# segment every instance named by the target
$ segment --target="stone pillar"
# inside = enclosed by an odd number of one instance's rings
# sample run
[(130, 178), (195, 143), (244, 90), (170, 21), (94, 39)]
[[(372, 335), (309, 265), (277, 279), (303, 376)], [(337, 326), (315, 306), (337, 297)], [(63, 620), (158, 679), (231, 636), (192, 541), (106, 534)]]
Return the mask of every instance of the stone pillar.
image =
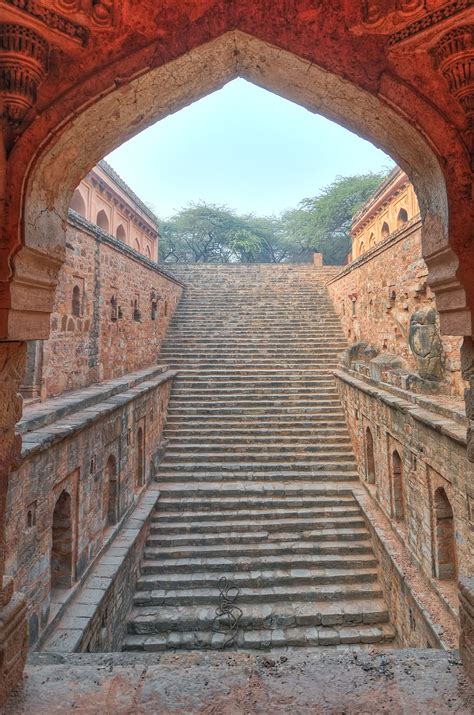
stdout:
[(22, 342), (0, 342), (0, 705), (21, 678), (27, 654), (27, 635), (26, 604), (24, 596), (13, 591), (13, 579), (5, 576), (4, 562), (5, 558), (5, 512), (9, 475), (18, 466), (21, 449), (21, 438), (15, 435), (15, 426), (22, 414), (22, 398), (17, 394), (24, 374), (26, 353), (26, 344)]
[(313, 254), (313, 262), (316, 267), (322, 267), (323, 265), (323, 256), (321, 253), (315, 252)]
[(474, 681), (474, 577), (461, 577), (459, 584), (459, 611), (461, 632), (460, 637), (460, 653), (462, 662), (465, 670), (469, 677)]

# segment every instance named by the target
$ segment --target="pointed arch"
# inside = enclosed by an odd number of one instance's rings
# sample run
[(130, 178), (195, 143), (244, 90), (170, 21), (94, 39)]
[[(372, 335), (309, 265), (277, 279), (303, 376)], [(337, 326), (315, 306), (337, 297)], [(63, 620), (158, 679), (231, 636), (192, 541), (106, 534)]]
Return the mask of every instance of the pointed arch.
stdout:
[(71, 499), (70, 495), (67, 491), (63, 490), (57, 500), (54, 508), (52, 521), (51, 534), (51, 556), (50, 560), (51, 576), (51, 588), (70, 588), (73, 580), (73, 565), (72, 561), (73, 551), (73, 538), (71, 504)]
[(119, 223), (116, 229), (115, 235), (118, 240), (126, 244), (126, 240), (127, 236), (126, 231), (122, 223)]
[(87, 213), (86, 204), (85, 200), (79, 188), (76, 188), (74, 192), (73, 196), (71, 200), (70, 208), (82, 216), (87, 218)]
[(405, 518), (404, 485), (403, 464), (399, 452), (395, 449), (392, 453), (391, 463), (392, 511), (393, 518), (397, 521), (403, 521)]
[(455, 579), (457, 575), (454, 518), (453, 511), (444, 487), (438, 487), (435, 492), (434, 497), (434, 509), (435, 531), (434, 537), (435, 551), (435, 573), (438, 578), (444, 580)]
[(96, 220), (96, 225), (104, 231), (104, 232), (109, 233), (110, 225), (108, 216), (104, 209), (102, 209), (97, 213)]
[(366, 479), (369, 484), (375, 484), (376, 478), (375, 467), (374, 448), (374, 444), (373, 437), (371, 429), (367, 425), (365, 435), (366, 461)]

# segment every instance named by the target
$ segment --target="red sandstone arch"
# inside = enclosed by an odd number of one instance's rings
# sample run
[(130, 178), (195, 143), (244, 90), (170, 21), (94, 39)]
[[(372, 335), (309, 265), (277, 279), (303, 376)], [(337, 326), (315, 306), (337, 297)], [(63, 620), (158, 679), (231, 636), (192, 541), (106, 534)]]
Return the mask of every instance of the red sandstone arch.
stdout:
[[(439, 307), (443, 331), (463, 335), (470, 334), (470, 313), (466, 309), (464, 293), (454, 275), (458, 266), (457, 258), (449, 246), (448, 231), (449, 227), (453, 244), (457, 242), (456, 229), (459, 213), (451, 215), (449, 225), (448, 202), (445, 179), (433, 145), (396, 104), (406, 102), (408, 89), (386, 84), (387, 99), (341, 77), (336, 65), (331, 73), (293, 53), (234, 29), (165, 64), (149, 69), (142, 67), (139, 76), (109, 88), (107, 92), (90, 98), (89, 104), (65, 121), (61, 129), (34, 157), (20, 207), (24, 217), (23, 248), (14, 260), (18, 276), (31, 260), (31, 251), (48, 256), (45, 267), (49, 275), (59, 266), (64, 254), (62, 222), (74, 188), (91, 167), (105, 154), (150, 124), (218, 88), (235, 77), (241, 76), (342, 124), (387, 151), (409, 175), (416, 188), (424, 221), (424, 250), (430, 270), (430, 280), (435, 291), (442, 288), (443, 294)], [(44, 280), (42, 308), (49, 311), (55, 282)], [(442, 117), (433, 115), (433, 107), (423, 106), (437, 132), (441, 127)], [(38, 331), (47, 335), (48, 320), (38, 311)], [(10, 323), (10, 335), (23, 338), (22, 325)], [(457, 169), (466, 168), (465, 158), (459, 149)], [(88, 135), (88, 153), (83, 153), (81, 137)], [(412, 97), (412, 108), (419, 109), (420, 99)], [(90, 133), (90, 126), (100, 127), (100, 132)], [(126, 60), (126, 66), (140, 58), (132, 57)], [(462, 227), (462, 234), (466, 231), (468, 221)], [(449, 312), (443, 310), (449, 302)], [(76, 96), (82, 92), (76, 87)]]

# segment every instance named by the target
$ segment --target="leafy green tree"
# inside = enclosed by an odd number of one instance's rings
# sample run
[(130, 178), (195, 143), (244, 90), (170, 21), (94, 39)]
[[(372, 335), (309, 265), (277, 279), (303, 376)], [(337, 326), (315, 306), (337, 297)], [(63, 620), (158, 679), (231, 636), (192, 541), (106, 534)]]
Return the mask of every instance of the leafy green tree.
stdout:
[(160, 262), (197, 263), (273, 263), (310, 261), (313, 250), (322, 252), (326, 264), (342, 264), (350, 248), (350, 229), (353, 216), (379, 184), (383, 175), (371, 173), (347, 177), (337, 177), (334, 182), (320, 191), (315, 197), (304, 199), (297, 208), (286, 212), (280, 216), (260, 217), (253, 215), (240, 216), (227, 207), (203, 202), (189, 204), (168, 221), (160, 222)]
[(350, 230), (353, 217), (385, 177), (380, 173), (369, 173), (367, 174), (336, 178), (334, 182), (321, 190), (315, 197), (302, 200), (297, 209), (285, 213), (282, 218), (287, 232), (292, 238), (293, 243), (299, 246), (301, 252), (308, 250), (322, 252), (326, 264), (342, 264), (350, 249), (351, 244)]

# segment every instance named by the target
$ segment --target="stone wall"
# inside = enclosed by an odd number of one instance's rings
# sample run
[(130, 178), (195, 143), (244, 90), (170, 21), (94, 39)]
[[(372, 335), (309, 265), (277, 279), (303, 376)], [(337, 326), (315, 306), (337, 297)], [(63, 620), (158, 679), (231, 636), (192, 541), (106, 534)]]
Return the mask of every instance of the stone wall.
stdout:
[(380, 352), (392, 353), (402, 359), (406, 368), (422, 377), (436, 381), (438, 390), (462, 396), (465, 386), (460, 370), (460, 338), (445, 336), (440, 337), (434, 296), (427, 284), (428, 271), (421, 252), (421, 222), (414, 219), (383, 242), (378, 244), (328, 282), (328, 289), (349, 344), (365, 341)]
[[(58, 417), (65, 411), (50, 415), (49, 423), (37, 428), (37, 419), (25, 417), (20, 426), (23, 432), (22, 462), (12, 478), (7, 500), (6, 572), (14, 578), (15, 588), (27, 596), (30, 643), (35, 642), (50, 618), (59, 610), (86, 573), (89, 567), (157, 471), (161, 450), (160, 442), (167, 410), (173, 372), (161, 372), (155, 368), (143, 372), (133, 387), (112, 395), (106, 387), (98, 386), (93, 389), (98, 393), (95, 403), (81, 402), (76, 393), (71, 399), (75, 410), (66, 417)], [(58, 580), (57, 573), (61, 568), (62, 574)], [(101, 402), (100, 391), (105, 391)]]
[(472, 483), (472, 466), (468, 461), (466, 449), (466, 421), (462, 415), (433, 399), (390, 388), (342, 370), (336, 372), (338, 389), (348, 425), (361, 479), (391, 522), (394, 531), (406, 545), (414, 561), (425, 575), (448, 610), (455, 614), (457, 606), (457, 577), (472, 574), (474, 546), (474, 493)]
[[(42, 368), (39, 379), (33, 365), (30, 370), (31, 375), (42, 381), (37, 391), (45, 398), (131, 372), (156, 363), (161, 343), (182, 291), (181, 284), (144, 257), (71, 212), (67, 232), (67, 258), (61, 270), (51, 320), (50, 338), (42, 345)], [(24, 393), (27, 397), (35, 394), (35, 388), (26, 383)], [(39, 350), (34, 342), (29, 349), (29, 358)]]

